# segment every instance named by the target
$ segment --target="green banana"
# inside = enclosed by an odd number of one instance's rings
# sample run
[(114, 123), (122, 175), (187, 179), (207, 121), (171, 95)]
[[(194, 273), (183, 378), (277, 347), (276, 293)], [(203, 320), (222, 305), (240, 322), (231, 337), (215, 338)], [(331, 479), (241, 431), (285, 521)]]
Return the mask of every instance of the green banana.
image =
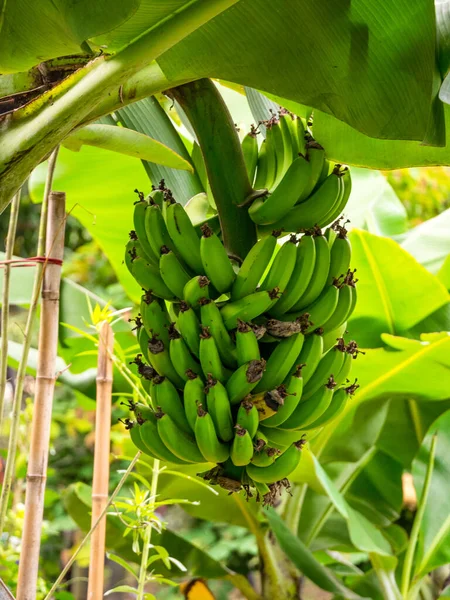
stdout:
[(237, 365), (236, 352), (236, 348), (224, 324), (221, 313), (215, 302), (208, 299), (200, 300), (201, 308), (201, 325), (208, 327), (210, 332), (214, 338), (217, 346), (222, 363), (229, 368), (235, 368)]
[(271, 313), (275, 316), (281, 315), (289, 311), (299, 300), (306, 290), (313, 275), (316, 258), (316, 253), (315, 238), (311, 233), (303, 235), (297, 247), (297, 252), (295, 265), (291, 276), (284, 292), (279, 300), (271, 310)]
[(224, 384), (227, 378), (227, 372), (221, 361), (220, 356), (216, 342), (214, 338), (211, 334), (209, 328), (202, 326), (201, 328), (199, 354), (200, 363), (204, 374), (206, 377), (210, 374)]
[(258, 145), (256, 137), (257, 132), (254, 126), (252, 124), (251, 130), (243, 139), (241, 145), (244, 161), (247, 171), (249, 178), (250, 183), (253, 184), (255, 176), (257, 166), (258, 156)]
[(310, 196), (316, 186), (320, 176), (321, 176), (325, 159), (325, 150), (314, 140), (309, 140), (306, 145), (306, 156), (310, 164), (310, 177), (308, 182), (304, 189), (302, 194), (299, 198), (299, 202), (302, 202)]
[(169, 346), (167, 346), (159, 339), (157, 335), (153, 335), (148, 342), (148, 357), (151, 364), (160, 375), (169, 378), (174, 385), (179, 389), (183, 389), (184, 385), (184, 381), (178, 374), (174, 367), (170, 358)]
[(179, 303), (180, 311), (176, 320), (177, 327), (190, 350), (197, 358), (199, 356), (200, 334), (200, 322), (193, 308), (183, 301)]
[(148, 207), (145, 213), (145, 228), (148, 240), (155, 258), (159, 262), (162, 247), (166, 246), (175, 253), (175, 247), (169, 235), (162, 211), (158, 204), (151, 202)]
[(231, 292), (231, 299), (234, 301), (242, 298), (256, 291), (256, 289), (274, 253), (277, 242), (277, 237), (279, 233), (274, 231), (271, 235), (265, 237), (259, 240), (251, 249), (244, 260), (236, 276)]
[[(276, 459), (281, 452), (277, 449), (267, 444), (267, 442), (259, 443), (264, 440), (257, 439), (254, 447), (254, 453), (250, 463), (259, 467), (263, 467), (268, 466), (275, 462)], [(259, 432), (255, 435), (258, 437)]]
[(140, 311), (144, 328), (148, 335), (157, 334), (166, 346), (169, 344), (168, 329), (170, 325), (170, 321), (167, 312), (163, 303), (159, 300), (150, 292), (145, 292), (141, 298)]
[(258, 411), (256, 407), (251, 401), (251, 399), (244, 399), (241, 403), (239, 407), (237, 415), (236, 422), (242, 428), (247, 430), (251, 438), (254, 438), (258, 428), (259, 422), (259, 416)]
[(136, 202), (134, 204), (133, 220), (136, 237), (139, 241), (142, 248), (142, 258), (146, 259), (147, 262), (151, 262), (156, 266), (158, 265), (156, 258), (148, 241), (145, 229), (145, 218), (146, 210), (149, 206), (148, 202), (143, 199), (143, 194), (138, 192), (140, 199)]
[(152, 190), (147, 199), (150, 204), (151, 200), (154, 204), (158, 204), (158, 205), (162, 211), (163, 209), (165, 197), (165, 193), (164, 190), (166, 190), (164, 180), (161, 180), (159, 185), (163, 187), (159, 188), (161, 187), (156, 188), (152, 185)]
[(262, 380), (264, 371), (266, 366), (266, 361), (263, 359), (259, 360), (253, 360), (235, 370), (226, 383), (226, 387), (229, 398), (230, 404), (236, 404), (245, 398), (258, 384)]
[[(154, 414), (154, 411), (152, 407), (148, 405), (141, 402), (136, 402), (130, 401), (127, 405), (130, 409), (135, 414), (137, 422), (141, 425), (147, 419), (151, 419)], [(122, 402), (121, 404), (127, 404)]]
[(303, 378), (301, 372), (303, 365), (298, 365), (294, 374), (290, 378), (285, 388), (286, 395), (284, 399), (284, 403), (278, 407), (276, 414), (264, 420), (264, 427), (277, 427), (287, 420), (295, 410), (301, 399), (303, 387)]
[(170, 341), (169, 350), (170, 359), (179, 377), (185, 382), (188, 380), (187, 371), (192, 371), (199, 375), (201, 372), (201, 367), (191, 354), (185, 341), (172, 323), (169, 329), (169, 337)]
[(322, 427), (334, 419), (345, 410), (349, 397), (354, 394), (359, 387), (360, 386), (355, 383), (345, 388), (341, 388), (334, 393), (332, 400), (329, 406), (322, 415), (303, 429), (308, 430), (315, 429), (319, 427)]
[(293, 472), (300, 462), (301, 452), (300, 453), (301, 447), (300, 443), (295, 443), (270, 465), (265, 467), (259, 467), (253, 464), (247, 464), (246, 469), (247, 473), (252, 480), (259, 483), (273, 483), (286, 478)]
[(296, 232), (311, 228), (317, 225), (321, 227), (326, 225), (332, 221), (328, 216), (338, 205), (343, 190), (342, 177), (340, 173), (335, 170), (322, 184), (308, 199), (293, 208), (282, 218), (270, 226), (277, 229), (282, 229), (286, 232)]
[(200, 251), (202, 263), (207, 276), (214, 286), (220, 293), (224, 293), (230, 290), (235, 279), (235, 273), (225, 248), (218, 237), (209, 226), (206, 224), (201, 227), (202, 235), (200, 242)]
[(265, 435), (270, 445), (280, 450), (281, 454), (285, 451), (294, 443), (305, 443), (304, 438), (305, 434), (301, 435), (298, 431), (292, 431), (280, 428), (265, 428), (264, 426), (260, 426), (259, 432)]
[(319, 231), (321, 230), (316, 230), (315, 239), (316, 261), (315, 259), (314, 271), (306, 289), (291, 309), (291, 312), (299, 311), (313, 303), (320, 295), (325, 286), (328, 275), (330, 260), (330, 250), (326, 239)]
[(233, 421), (229, 399), (226, 389), (222, 383), (211, 376), (208, 376), (205, 391), (207, 398), (207, 405), (215, 426), (218, 437), (226, 442), (230, 441), (234, 436)]
[(176, 456), (181, 459), (191, 463), (201, 463), (205, 462), (203, 456), (198, 447), (194, 439), (178, 428), (172, 418), (167, 414), (161, 412), (156, 414), (157, 420), (157, 428), (159, 435), (167, 448)]
[(336, 307), (329, 319), (321, 325), (321, 327), (325, 333), (336, 329), (346, 321), (350, 315), (352, 305), (353, 293), (354, 288), (350, 285), (346, 284), (342, 284), (339, 288), (338, 295), (338, 299)]
[(331, 375), (326, 384), (321, 386), (309, 399), (300, 402), (292, 414), (281, 426), (282, 429), (301, 430), (315, 421), (327, 410), (331, 403), (336, 383)]
[(183, 299), (184, 287), (190, 280), (190, 276), (176, 256), (167, 246), (162, 246), (159, 266), (161, 277), (166, 285), (177, 298)]
[(303, 315), (307, 315), (310, 323), (308, 327), (304, 329), (305, 335), (315, 330), (322, 327), (332, 316), (335, 311), (338, 304), (339, 294), (339, 288), (335, 285), (330, 285), (324, 289), (321, 295), (312, 303), (303, 309), (302, 313), (288, 313), (282, 316), (283, 320), (289, 319), (291, 322)]
[(248, 431), (237, 425), (235, 427), (236, 432), (231, 447), (230, 457), (235, 466), (244, 466), (249, 464), (253, 454), (253, 446), (252, 439)]
[[(142, 354), (147, 362), (151, 363), (149, 355), (149, 346), (148, 346), (150, 338), (144, 328), (144, 327), (140, 326), (137, 330), (137, 340), (141, 350)], [(136, 322), (140, 322), (140, 316), (136, 317)]]
[[(130, 432), (130, 437), (134, 445), (142, 452), (147, 455), (149, 455), (149, 451), (147, 447), (143, 442), (141, 438), (140, 429), (141, 426), (136, 422), (129, 419), (126, 419), (122, 421), (125, 424), (126, 430)], [(155, 458), (154, 454), (150, 455)]]
[(273, 143), (275, 151), (276, 159), (276, 174), (274, 182), (272, 187), (275, 188), (279, 185), (279, 183), (286, 171), (285, 168), (286, 157), (285, 152), (285, 144), (283, 135), (282, 130), (280, 126), (279, 117), (274, 116), (271, 120), (272, 124), (271, 129), (273, 136)]
[(298, 153), (304, 155), (302, 156), (307, 156), (306, 141), (306, 134), (305, 127), (303, 121), (299, 116), (293, 122), (293, 130), (297, 143), (298, 149)]
[[(267, 291), (278, 287), (279, 294), (283, 294), (288, 284), (295, 266), (297, 254), (296, 244), (297, 240), (295, 236), (291, 236), (282, 246), (276, 256), (266, 276), (261, 284), (260, 289), (263, 291)], [(278, 295), (272, 302), (271, 306), (275, 305), (278, 300)]]
[(278, 387), (284, 380), (294, 365), (296, 360), (300, 353), (304, 340), (304, 336), (301, 332), (280, 341), (271, 354), (267, 361), (266, 370), (262, 378), (254, 389), (255, 393), (262, 391), (272, 390)]
[(336, 384), (339, 386), (344, 384), (348, 381), (347, 377), (348, 378), (351, 372), (352, 364), (352, 357), (346, 346), (346, 351), (344, 356), (344, 360), (340, 370), (338, 372), (335, 377)]
[(140, 428), (140, 436), (143, 443), (147, 449), (147, 453), (149, 453), (155, 458), (168, 462), (181, 465), (189, 464), (188, 462), (173, 454), (165, 445), (158, 432), (156, 415), (154, 415), (152, 419), (145, 422)]
[(228, 445), (219, 441), (211, 415), (203, 409), (201, 403), (198, 408), (198, 417), (195, 424), (195, 436), (199, 449), (206, 461), (216, 463), (221, 463), (227, 460), (230, 455), (230, 450)]
[(274, 190), (269, 196), (255, 200), (250, 207), (248, 212), (251, 219), (258, 224), (265, 225), (277, 222), (280, 219), (294, 206), (302, 193), (310, 178), (311, 164), (302, 156), (298, 156), (288, 169), (280, 182)]
[(233, 302), (226, 303), (221, 309), (222, 316), (225, 326), (228, 330), (236, 328), (238, 320), (246, 321), (250, 321), (255, 318), (266, 312), (277, 298), (279, 293), (279, 289), (275, 288), (269, 291), (258, 291)]
[(131, 261), (130, 268), (131, 273), (137, 282), (144, 290), (152, 292), (155, 296), (168, 300), (175, 300), (176, 298), (171, 290), (166, 285), (160, 276), (159, 269), (152, 265), (146, 262), (146, 260), (134, 254)]
[(343, 172), (341, 170), (341, 177), (343, 189), (343, 192), (338, 202), (333, 209), (326, 215), (327, 223), (331, 223), (337, 219), (341, 214), (345, 208), (349, 199), (352, 187), (352, 182), (351, 177), (350, 170), (346, 168)]
[(336, 376), (342, 368), (347, 350), (343, 338), (339, 338), (337, 344), (326, 353), (321, 359), (312, 377), (307, 384), (304, 384), (303, 396), (302, 400), (306, 401), (318, 390), (325, 385), (330, 375)]
[(179, 428), (186, 432), (190, 432), (190, 427), (186, 417), (182, 401), (177, 390), (171, 381), (166, 377), (157, 377), (153, 379), (154, 387), (154, 392), (153, 402), (156, 407), (165, 413), (169, 414)]
[(295, 362), (295, 364), (302, 364), (306, 365), (302, 368), (303, 386), (305, 386), (309, 382), (321, 360), (323, 352), (323, 336), (319, 333), (314, 332), (313, 334), (306, 336), (305, 341), (300, 353)]
[(199, 308), (199, 301), (204, 298), (209, 298), (209, 290), (210, 280), (206, 276), (200, 275), (194, 277), (188, 281), (184, 287), (183, 292), (183, 299), (194, 309)]
[(268, 168), (267, 147), (266, 140), (263, 140), (258, 154), (257, 169), (254, 184), (254, 189), (261, 189), (268, 188)]
[(277, 167), (277, 160), (275, 144), (274, 132), (271, 125), (270, 120), (262, 122), (266, 127), (266, 137), (265, 142), (266, 148), (267, 170), (267, 178), (265, 187), (271, 189), (274, 184), (276, 179)]
[(237, 363), (239, 367), (253, 360), (260, 360), (260, 352), (257, 338), (251, 326), (243, 321), (238, 320), (236, 334), (236, 351)]
[(293, 144), (293, 138), (291, 134), (291, 130), (293, 122), (293, 115), (287, 111), (282, 109), (279, 115), (279, 124), (282, 135), (284, 151), (284, 156), (283, 171), (286, 172), (291, 164), (298, 156), (298, 144), (297, 140)]
[(351, 245), (347, 235), (347, 231), (344, 226), (337, 225), (339, 231), (331, 248), (330, 255), (330, 266), (327, 280), (327, 284), (331, 284), (335, 280), (345, 276), (349, 268), (351, 256)]
[(335, 163), (325, 158), (320, 176), (313, 191), (315, 191), (331, 173), (335, 167)]
[(200, 239), (187, 213), (181, 204), (174, 202), (168, 205), (166, 215), (167, 230), (174, 245), (178, 253), (182, 258), (185, 264), (194, 272), (198, 274), (204, 274), (203, 266), (200, 254)]
[(199, 405), (202, 404), (205, 408), (206, 404), (206, 397), (203, 380), (193, 371), (188, 371), (186, 372), (188, 379), (185, 384), (183, 395), (184, 403), (184, 409), (188, 423), (192, 431), (195, 431), (195, 425), (197, 418), (197, 410)]

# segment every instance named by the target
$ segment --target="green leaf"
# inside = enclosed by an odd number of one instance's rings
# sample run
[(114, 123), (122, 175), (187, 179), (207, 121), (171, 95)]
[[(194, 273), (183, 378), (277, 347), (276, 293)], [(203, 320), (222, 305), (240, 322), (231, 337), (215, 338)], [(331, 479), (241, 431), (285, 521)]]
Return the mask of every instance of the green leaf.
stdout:
[(440, 281), (419, 264), (393, 240), (358, 230), (353, 230), (350, 235), (353, 250), (352, 259), (352, 267), (357, 268), (358, 286), (358, 301), (348, 327), (358, 343), (364, 347), (376, 347), (381, 345), (380, 336), (386, 332), (392, 334), (404, 332), (448, 302), (448, 293)]
[(429, 457), (432, 437), (436, 432), (437, 438), (436, 454), (427, 503), (420, 529), (419, 543), (414, 572), (414, 580), (417, 580), (424, 575), (440, 566), (450, 562), (450, 499), (448, 493), (448, 483), (450, 479), (450, 411), (446, 412), (431, 426), (429, 432), (422, 445), (417, 457), (413, 463), (413, 474), (415, 487), (419, 497), (423, 488)]
[(449, 370), (450, 362), (450, 336), (446, 334), (430, 338), (426, 341), (412, 340), (385, 334), (381, 337), (388, 347), (375, 349), (368, 349), (366, 355), (356, 361), (352, 375), (357, 376), (361, 387), (356, 394), (353, 401), (353, 407), (374, 398), (412, 397), (416, 399), (432, 401), (443, 400), (449, 398), (450, 380)]
[(345, 217), (351, 219), (350, 228), (366, 229), (371, 233), (381, 236), (393, 237), (402, 235), (407, 231), (408, 223), (406, 209), (385, 177), (378, 171), (353, 167), (351, 171), (352, 183), (352, 189), (348, 204), (345, 209)]
[[(152, 543), (161, 546), (172, 557), (176, 558), (189, 572), (192, 577), (219, 578), (227, 576), (230, 572), (221, 563), (213, 559), (209, 554), (170, 529), (166, 529), (159, 533), (154, 529), (152, 533)], [(86, 532), (90, 527), (90, 520), (91, 498), (92, 488), (83, 483), (79, 482), (69, 486), (64, 494), (64, 504), (67, 511), (81, 529)], [(124, 560), (139, 563), (140, 559), (132, 550), (132, 541), (131, 536), (123, 537), (126, 527), (116, 516), (107, 516), (106, 547)], [(178, 568), (177, 564), (172, 561), (173, 567), (169, 570), (159, 561), (153, 564), (155, 572), (166, 576), (178, 577), (183, 574), (183, 570)], [(164, 493), (158, 488), (161, 498)]]
[[(74, 153), (62, 147), (59, 154), (54, 179), (54, 189), (65, 190), (68, 200), (68, 209), (84, 226), (103, 250), (127, 293), (133, 300), (138, 301), (140, 297), (140, 289), (123, 263), (124, 253), (129, 231), (133, 228), (133, 204), (136, 199), (133, 189), (149, 190), (149, 181), (141, 164), (137, 159), (125, 156), (106, 150), (84, 146), (79, 153)], [(41, 164), (32, 173), (29, 184), (33, 201), (41, 201), (42, 197), (46, 173), (46, 164)]]
[(286, 555), (305, 576), (322, 589), (337, 595), (342, 595), (348, 600), (356, 600), (361, 597), (348, 590), (332, 573), (332, 572), (316, 560), (308, 548), (295, 536), (291, 532), (278, 514), (272, 509), (267, 509), (266, 514), (273, 532)]
[(377, 447), (402, 464), (405, 469), (410, 469), (412, 461), (416, 455), (431, 424), (444, 412), (450, 409), (450, 400), (445, 400), (438, 402), (419, 401), (408, 398), (398, 398), (390, 403), (389, 410), (383, 429), (376, 443)]
[[(347, 124), (324, 112), (314, 111), (314, 137), (327, 149), (327, 156), (334, 161), (357, 166), (375, 169), (390, 169), (423, 166), (448, 165), (450, 160), (450, 150), (448, 141), (445, 147), (436, 147), (424, 145), (417, 141), (395, 140), (390, 135), (388, 140), (369, 137)], [(450, 116), (449, 106), (445, 106), (444, 110), (447, 132)]]
[[(331, 2), (279, 0), (276, 11), (268, 11), (266, 0), (243, 0), (165, 53), (158, 61), (167, 78), (180, 77), (190, 80), (210, 75), (273, 93), (330, 113), (366, 134), (383, 138), (423, 139), (428, 123), (435, 66), (435, 19), (433, 6), (422, 3), (408, 4), (407, 0), (381, 0), (374, 12), (371, 0), (353, 0), (351, 7)], [(312, 52), (310, 48), (320, 48), (320, 52)], [(233, 31), (233, 44), (228, 38)]]
[[(437, 275), (450, 253), (450, 243), (448, 232), (450, 225), (450, 208), (437, 216), (424, 222), (412, 229), (402, 243), (402, 247), (412, 255), (415, 259), (432, 273)], [(445, 280), (438, 276), (445, 286)]]
[[(399, 518), (403, 504), (402, 482), (403, 466), (400, 462), (386, 453), (378, 450), (370, 461), (356, 477), (345, 495), (346, 499), (352, 507), (360, 512), (373, 523), (384, 528)], [(389, 415), (384, 425), (382, 435), (388, 425)], [(379, 438), (376, 443), (377, 449), (379, 446)], [(391, 406), (397, 403), (392, 401)], [(384, 535), (386, 530), (382, 530)]]
[[(193, 163), (181, 138), (170, 119), (155, 97), (150, 97), (120, 109), (116, 114), (121, 122), (127, 127), (155, 139), (174, 151), (191, 165)], [(196, 173), (174, 170), (168, 167), (158, 166), (156, 164), (144, 161), (144, 167), (152, 183), (156, 186), (163, 178), (172, 191), (177, 201), (184, 205), (190, 198), (204, 190)]]
[(104, 596), (107, 596), (113, 593), (123, 592), (132, 593), (135, 595), (137, 594), (137, 589), (132, 587), (133, 586), (125, 585), (119, 585), (105, 592)]
[(395, 577), (395, 572), (398, 561), (396, 557), (392, 556), (383, 556), (370, 554), (371, 562), (380, 584), (380, 586), (383, 591), (383, 596), (384, 600), (404, 600), (397, 585)]
[(387, 398), (378, 398), (356, 404), (354, 400), (339, 421), (339, 427), (333, 426), (326, 426), (320, 434), (310, 442), (313, 453), (320, 459), (322, 465), (329, 462), (357, 462), (375, 443), (385, 422), (389, 404)]
[(114, 29), (127, 20), (136, 10), (140, 3), (139, 0), (132, 0), (125, 2), (121, 0), (99, 0), (95, 2), (84, 0), (73, 2), (66, 0), (41, 0), (37, 3), (30, 3), (25, 0), (5, 1), (2, 5), (2, 18), (0, 22), (0, 54), (2, 58), (0, 64), (0, 72), (5, 73), (15, 71), (24, 71), (41, 62), (51, 58), (73, 54), (80, 54), (83, 42), (92, 37)]
[(137, 580), (138, 580), (138, 575), (137, 577), (136, 571), (130, 564), (119, 556), (115, 555), (111, 553), (107, 553), (107, 558), (112, 561), (120, 565), (127, 571)]
[(315, 457), (313, 457), (315, 469), (317, 475), (325, 490), (327, 495), (334, 507), (346, 521), (348, 528), (350, 538), (355, 548), (364, 552), (370, 552), (388, 556), (391, 551), (389, 544), (373, 524), (361, 514), (350, 506), (341, 494), (339, 490), (321, 466)]
[(450, 291), (450, 253), (444, 260), (437, 274), (438, 279), (442, 282), (446, 289)]
[(194, 172), (191, 164), (171, 149), (148, 136), (128, 128), (102, 124), (92, 124), (79, 129), (74, 132), (64, 140), (63, 146), (73, 151), (78, 152), (84, 144), (116, 152), (175, 169), (179, 169)]

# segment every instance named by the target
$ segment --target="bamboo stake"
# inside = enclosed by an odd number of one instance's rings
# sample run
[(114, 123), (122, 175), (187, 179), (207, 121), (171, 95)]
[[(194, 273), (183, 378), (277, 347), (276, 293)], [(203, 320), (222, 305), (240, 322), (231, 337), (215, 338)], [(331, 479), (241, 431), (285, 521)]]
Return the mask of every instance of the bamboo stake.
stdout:
[[(4, 408), (4, 401), (7, 379), (8, 345), (9, 306), (9, 300), (11, 265), (5, 262), (4, 271), (2, 297), (1, 334), (0, 365), (0, 428), (1, 430)], [(20, 201), (20, 190), (12, 200), (9, 223), (5, 247), (5, 260), (7, 261), (12, 259), (17, 226)]]
[(51, 600), (54, 593), (62, 582), (72, 566), (80, 552), (92, 535), (105, 515), (119, 493), (140, 457), (142, 451), (138, 451), (125, 472), (122, 477), (97, 520), (83, 539), (78, 547), (71, 557), (45, 597), (44, 600)]
[[(39, 560), (41, 530), (43, 515), (43, 505), (46, 480), (48, 458), (53, 397), (56, 378), (55, 366), (57, 354), (61, 265), (47, 263), (43, 280), (39, 340), (39, 347), (35, 394), (25, 500), (25, 516), (22, 540), (18, 579), (17, 600), (35, 600)], [(65, 216), (65, 194), (61, 192), (51, 192), (49, 199), (46, 248), (46, 257), (62, 260), (64, 248)]]
[[(113, 364), (111, 355), (113, 351), (114, 336), (110, 324), (105, 321), (100, 325), (99, 336), (96, 405), (95, 432), (94, 471), (93, 477), (91, 527), (95, 524), (108, 502), (111, 408), (112, 381)], [(106, 518), (103, 518), (92, 535), (90, 553), (88, 591), (87, 600), (99, 600), (103, 597), (104, 577), (105, 543)]]
[[(25, 377), (28, 361), (28, 357), (34, 328), (44, 269), (44, 264), (38, 263), (35, 268), (35, 275), (29, 311), (25, 328), (22, 354), (19, 364), (17, 373), (11, 420), (11, 424), (3, 485), (0, 500), (0, 539), (3, 532), (4, 524), (15, 467), (20, 414)], [(59, 148), (58, 146), (50, 156), (42, 205), (38, 237), (37, 256), (44, 255), (46, 240), (47, 219), (49, 195), (52, 187), (53, 177)]]

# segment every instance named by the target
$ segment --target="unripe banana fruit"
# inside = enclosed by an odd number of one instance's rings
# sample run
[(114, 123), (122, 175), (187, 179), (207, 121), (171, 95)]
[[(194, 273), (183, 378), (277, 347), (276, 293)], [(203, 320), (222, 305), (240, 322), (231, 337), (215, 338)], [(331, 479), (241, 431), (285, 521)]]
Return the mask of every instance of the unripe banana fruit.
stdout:
[[(348, 381), (353, 360), (361, 352), (354, 341), (347, 343), (340, 336), (355, 306), (357, 295), (355, 272), (351, 267), (351, 248), (342, 214), (352, 187), (349, 170), (326, 160), (326, 152), (310, 137), (302, 120), (285, 111), (266, 120), (267, 137), (258, 152), (255, 128), (242, 144), (247, 170), (258, 191), (247, 196), (238, 210), (247, 211), (262, 235), (245, 256), (230, 254), (222, 241), (229, 233), (220, 231), (220, 221), (213, 204), (202, 222), (193, 223), (184, 207), (176, 202), (163, 180), (146, 201), (142, 192), (134, 208), (134, 227), (125, 250), (125, 265), (144, 291), (134, 329), (142, 352), (132, 361), (140, 379), (139, 391), (148, 398), (128, 404), (137, 422), (124, 421), (135, 445), (151, 457), (176, 464), (213, 463), (203, 477), (231, 492), (255, 488), (254, 496), (265, 504), (274, 503), (280, 490), (288, 484), (286, 478), (299, 464), (305, 433), (328, 426), (348, 409), (349, 399), (359, 386)], [(277, 237), (288, 232), (296, 232), (277, 246)], [(324, 233), (319, 227), (332, 223)]]

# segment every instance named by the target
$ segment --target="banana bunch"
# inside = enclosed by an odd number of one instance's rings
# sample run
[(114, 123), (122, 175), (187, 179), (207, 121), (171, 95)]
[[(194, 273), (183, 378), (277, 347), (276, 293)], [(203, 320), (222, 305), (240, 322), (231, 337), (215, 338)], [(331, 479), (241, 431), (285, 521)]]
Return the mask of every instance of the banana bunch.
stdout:
[(256, 189), (268, 191), (254, 200), (249, 209), (249, 215), (258, 226), (262, 234), (278, 229), (288, 232), (297, 232), (316, 226), (323, 227), (335, 221), (345, 208), (351, 192), (351, 182), (350, 171), (340, 165), (331, 163), (326, 159), (324, 150), (313, 138), (300, 118), (282, 109), (278, 116), (274, 115), (268, 120), (260, 122), (266, 126), (266, 137), (259, 149), (256, 137), (257, 129), (253, 127), (249, 134), (242, 140), (242, 149), (250, 180)]
[[(125, 264), (143, 290), (139, 314), (134, 320), (140, 352), (133, 361), (147, 396), (147, 403), (131, 403), (134, 419), (126, 421), (133, 443), (148, 456), (176, 464), (213, 463), (214, 467), (201, 475), (231, 491), (253, 488), (264, 503), (272, 503), (281, 489), (289, 484), (287, 478), (299, 464), (306, 433), (321, 428), (339, 415), (359, 385), (349, 380), (352, 361), (360, 352), (354, 341), (346, 343), (342, 335), (357, 299), (355, 271), (350, 268), (351, 248), (343, 219), (337, 219), (324, 233), (317, 223), (279, 242), (280, 230), (274, 229), (256, 242), (241, 264), (228, 255), (219, 234), (206, 222), (196, 229), (183, 208), (162, 182), (146, 200), (141, 193), (134, 207), (134, 229), (126, 246)], [(276, 156), (281, 166), (273, 171), (273, 182), (278, 181), (272, 197), (283, 183), (296, 161), (300, 161), (296, 177), (306, 169), (310, 176), (314, 160), (295, 156), (291, 146), (291, 152)], [(283, 113), (267, 132), (279, 127), (284, 136), (299, 136), (296, 148), (307, 149), (301, 121)], [(324, 334), (337, 342), (330, 349), (324, 342)], [(278, 218), (270, 208), (270, 219)]]

